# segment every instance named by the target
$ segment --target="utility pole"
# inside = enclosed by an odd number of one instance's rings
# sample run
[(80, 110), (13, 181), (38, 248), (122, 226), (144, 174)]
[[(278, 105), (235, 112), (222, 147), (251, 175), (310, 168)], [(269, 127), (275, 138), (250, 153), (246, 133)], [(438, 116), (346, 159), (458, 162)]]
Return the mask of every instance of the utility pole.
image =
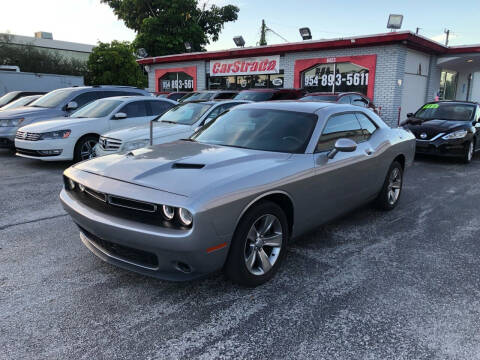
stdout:
[(265, 46), (267, 45), (266, 36), (267, 28), (265, 22), (265, 20), (262, 20), (261, 33), (259, 45), (261, 46)]
[(449, 29), (445, 29), (444, 32), (446, 34), (445, 45), (446, 46), (448, 46), (449, 40), (450, 31)]

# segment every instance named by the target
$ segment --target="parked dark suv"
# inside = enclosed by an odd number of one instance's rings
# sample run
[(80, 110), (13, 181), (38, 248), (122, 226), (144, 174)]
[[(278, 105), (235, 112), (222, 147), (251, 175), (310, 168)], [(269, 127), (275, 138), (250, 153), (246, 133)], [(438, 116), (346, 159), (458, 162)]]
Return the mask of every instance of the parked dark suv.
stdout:
[(116, 96), (137, 96), (141, 95), (148, 96), (154, 96), (147, 92), (147, 91), (132, 87), (120, 86), (85, 86), (81, 87), (71, 87), (54, 90), (42, 96), (27, 106), (0, 112), (0, 148), (14, 148), (15, 135), (18, 129), (23, 126), (32, 123), (70, 115), (74, 111), (97, 99)]
[(290, 89), (287, 88), (283, 89), (255, 89), (243, 90), (233, 99), (238, 100), (247, 100), (257, 102), (262, 101), (285, 100), (295, 100), (300, 98), (305, 95), (305, 91), (301, 89)]
[(2, 107), (20, 98), (25, 96), (36, 95), (42, 95), (46, 93), (44, 92), (30, 91), (12, 91), (7, 93), (0, 97), (0, 107)]
[(366, 96), (361, 93), (355, 92), (343, 92), (339, 93), (319, 92), (313, 92), (307, 94), (299, 100), (304, 101), (320, 101), (333, 102), (345, 104), (349, 104), (369, 108), (376, 112), (377, 112), (376, 108), (370, 99)]

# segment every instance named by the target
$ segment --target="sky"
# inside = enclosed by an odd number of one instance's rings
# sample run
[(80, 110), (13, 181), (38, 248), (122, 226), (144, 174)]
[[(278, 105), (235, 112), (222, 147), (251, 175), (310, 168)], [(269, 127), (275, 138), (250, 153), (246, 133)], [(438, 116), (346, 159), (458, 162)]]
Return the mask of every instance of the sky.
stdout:
[[(450, 45), (480, 44), (480, 25), (478, 14), (480, 14), (480, 0), (460, 0), (456, 1), (408, 0), (395, 1), (366, 0), (362, 1), (344, 0), (337, 1), (301, 0), (200, 0), (208, 5), (215, 4), (219, 5), (234, 4), (240, 8), (239, 17), (236, 22), (226, 24), (218, 41), (207, 46), (208, 50), (228, 49), (234, 47), (233, 36), (243, 35), (247, 46), (254, 46), (259, 41), (261, 21), (265, 19), (267, 26), (291, 42), (302, 40), (297, 29), (305, 26), (310, 28), (314, 39), (323, 39), (374, 34), (387, 32), (386, 26), (388, 15), (392, 13), (404, 15), (402, 30), (414, 31), (420, 26), (420, 34), (443, 43), (445, 39), (444, 29), (450, 29)], [(54, 39), (91, 44), (120, 40), (133, 41), (135, 33), (118, 20), (109, 7), (96, 0), (8, 0), (2, 2), (0, 14), (0, 32), (9, 32), (13, 34), (32, 36), (35, 31), (52, 31)], [(282, 39), (270, 32), (267, 37), (268, 44), (284, 43)]]

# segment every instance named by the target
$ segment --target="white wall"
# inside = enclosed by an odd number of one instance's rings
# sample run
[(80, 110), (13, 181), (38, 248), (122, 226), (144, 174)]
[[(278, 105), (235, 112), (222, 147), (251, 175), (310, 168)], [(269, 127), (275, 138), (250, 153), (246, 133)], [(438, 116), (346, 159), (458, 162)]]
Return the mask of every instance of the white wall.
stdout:
[(428, 80), (430, 61), (430, 55), (412, 50), (408, 49), (406, 58), (405, 69), (405, 74), (402, 86), (402, 95), (400, 119), (401, 121), (405, 119), (407, 113), (414, 112), (420, 108), (426, 101)]

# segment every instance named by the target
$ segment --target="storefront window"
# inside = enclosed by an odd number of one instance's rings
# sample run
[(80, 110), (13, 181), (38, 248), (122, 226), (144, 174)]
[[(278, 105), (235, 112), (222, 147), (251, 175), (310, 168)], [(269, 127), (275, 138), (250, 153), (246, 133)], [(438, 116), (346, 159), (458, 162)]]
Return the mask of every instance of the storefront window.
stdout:
[(439, 98), (443, 100), (455, 100), (456, 98), (457, 77), (458, 73), (453, 71), (445, 71), (447, 70), (441, 72)]
[(331, 63), (327, 64), (320, 64), (303, 72), (302, 77), (303, 88), (304, 88), (311, 92), (348, 92), (353, 91), (362, 93), (366, 95), (368, 88), (368, 79), (369, 71), (367, 68), (351, 63)]
[(208, 89), (242, 90), (256, 88), (284, 88), (284, 75), (282, 69), (279, 74), (242, 75), (234, 76), (213, 76), (211, 77), (207, 75)]
[(183, 72), (168, 72), (158, 79), (158, 87), (159, 91), (194, 91), (194, 83), (193, 78), (189, 75)]

